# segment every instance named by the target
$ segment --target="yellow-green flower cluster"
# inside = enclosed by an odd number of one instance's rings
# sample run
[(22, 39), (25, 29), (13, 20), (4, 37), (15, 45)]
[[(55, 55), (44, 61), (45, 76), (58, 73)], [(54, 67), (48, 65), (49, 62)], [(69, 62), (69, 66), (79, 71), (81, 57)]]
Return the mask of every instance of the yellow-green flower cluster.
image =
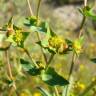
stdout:
[(23, 40), (23, 35), (21, 30), (16, 30), (15, 32), (14, 39), (17, 44), (20, 45)]
[(54, 36), (50, 38), (49, 37), (48, 43), (49, 41), (49, 46), (56, 49), (57, 52), (61, 53), (65, 51), (68, 47), (68, 46), (65, 40), (58, 36)]
[(82, 48), (81, 43), (77, 40), (76, 39), (73, 43), (73, 48), (77, 54), (80, 54), (82, 50)]
[(42, 96), (39, 92), (36, 92), (36, 94), (35, 92), (33, 96)]
[(85, 89), (85, 87), (86, 87), (84, 83), (78, 82), (74, 85), (74, 89), (78, 90), (76, 91), (81, 91)]

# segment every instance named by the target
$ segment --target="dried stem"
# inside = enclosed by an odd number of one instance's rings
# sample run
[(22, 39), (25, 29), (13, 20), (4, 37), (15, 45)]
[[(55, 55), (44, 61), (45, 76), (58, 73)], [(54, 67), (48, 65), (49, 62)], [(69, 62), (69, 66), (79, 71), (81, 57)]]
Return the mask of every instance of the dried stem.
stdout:
[(31, 16), (33, 16), (33, 13), (30, 2), (29, 0), (25, 0), (27, 1), (30, 12)]
[[(76, 57), (75, 53), (73, 53), (71, 65), (69, 75), (68, 79), (70, 82), (70, 78), (73, 72), (74, 64)], [(84, 24), (85, 24), (86, 16), (83, 16), (83, 18), (81, 24), (79, 33), (78, 38), (80, 38), (82, 34), (83, 30), (82, 32), (83, 28)], [(84, 0), (84, 7), (88, 6), (87, 5), (87, 0)], [(65, 96), (67, 96), (68, 90), (68, 85), (66, 88)]]
[[(8, 51), (5, 51), (6, 60), (7, 64), (8, 71), (10, 79), (13, 80), (13, 77), (11, 67), (9, 59)], [(13, 86), (16, 91), (16, 85), (14, 81)]]
[(84, 0), (84, 7), (88, 6), (87, 5), (87, 0)]

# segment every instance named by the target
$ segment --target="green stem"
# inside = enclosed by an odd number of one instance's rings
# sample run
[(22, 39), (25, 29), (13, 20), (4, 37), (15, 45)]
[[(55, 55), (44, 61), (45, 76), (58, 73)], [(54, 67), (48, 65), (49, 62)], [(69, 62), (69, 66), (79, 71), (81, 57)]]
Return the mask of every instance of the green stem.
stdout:
[(39, 67), (31, 56), (29, 52), (25, 47), (24, 50), (24, 51), (32, 62), (38, 69)]
[[(73, 53), (71, 65), (69, 75), (68, 79), (70, 82), (70, 78), (73, 72), (74, 65), (75, 57), (76, 59), (75, 54), (76, 53)], [(83, 16), (82, 23), (81, 21), (80, 31), (78, 37), (79, 38), (80, 38), (82, 34), (82, 30), (85, 23), (86, 17), (87, 16)], [(68, 90), (68, 85), (66, 88), (65, 96), (67, 96)], [(84, 5), (84, 7), (85, 7), (85, 6)]]
[(50, 64), (53, 59), (55, 54), (51, 54), (51, 55), (46, 66), (45, 70), (47, 70)]
[(55, 95), (58, 96), (60, 96), (58, 90), (56, 86), (54, 86), (55, 91)]
[[(70, 81), (71, 76), (73, 72), (74, 64), (75, 60), (76, 56), (75, 58), (75, 53), (73, 53), (71, 64), (70, 71), (69, 70), (68, 80)], [(67, 96), (68, 92), (68, 90), (69, 86), (66, 87), (65, 96)]]
[[(37, 8), (36, 16), (37, 20), (37, 25), (38, 27), (38, 22), (39, 12), (41, 1), (42, 0), (39, 0)], [(42, 47), (41, 46), (41, 51), (43, 55), (46, 65), (47, 63), (47, 58), (44, 52)], [(28, 1), (30, 0), (27, 0), (28, 5), (30, 12), (31, 15), (33, 15), (33, 13), (30, 2)], [(37, 33), (37, 37), (40, 42), (41, 40), (40, 36), (38, 32), (35, 33)]]
[[(9, 59), (8, 51), (9, 50), (5, 51), (5, 53), (7, 65), (9, 76), (12, 81), (14, 80), (13, 77), (11, 67)], [(14, 81), (13, 83), (13, 84), (12, 88), (13, 86), (12, 90), (14, 87), (14, 89), (17, 95), (16, 89), (16, 85)], [(10, 94), (10, 96), (11, 96), (11, 95)]]
[[(39, 13), (40, 5), (42, 0), (39, 0), (38, 2), (36, 15), (37, 21), (37, 27), (38, 25)], [(46, 65), (47, 63), (47, 58), (44, 52), (42, 47), (41, 46), (41, 51), (43, 55)], [(39, 32), (35, 32), (37, 33), (38, 40), (41, 41), (40, 35)]]
[(78, 37), (80, 38), (82, 34), (82, 30), (86, 20), (86, 16), (83, 16), (82, 23), (81, 21), (80, 31)]

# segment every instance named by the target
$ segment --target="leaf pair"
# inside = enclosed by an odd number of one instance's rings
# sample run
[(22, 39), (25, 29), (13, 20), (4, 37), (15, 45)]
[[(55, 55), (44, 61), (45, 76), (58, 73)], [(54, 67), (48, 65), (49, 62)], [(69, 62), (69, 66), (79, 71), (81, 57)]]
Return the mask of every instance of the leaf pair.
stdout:
[(47, 84), (51, 86), (57, 86), (55, 85), (63, 86), (68, 84), (69, 82), (57, 73), (54, 69), (54, 68), (49, 67), (46, 71), (43, 67), (41, 67), (37, 68), (29, 62), (23, 59), (20, 59), (20, 61), (24, 70), (29, 74), (32, 76), (36, 76), (39, 75), (41, 77), (42, 81), (43, 81)]
[(96, 14), (91, 10), (93, 9), (88, 6), (85, 7), (81, 9), (79, 9), (80, 12), (83, 16), (91, 18), (92, 20), (96, 20)]

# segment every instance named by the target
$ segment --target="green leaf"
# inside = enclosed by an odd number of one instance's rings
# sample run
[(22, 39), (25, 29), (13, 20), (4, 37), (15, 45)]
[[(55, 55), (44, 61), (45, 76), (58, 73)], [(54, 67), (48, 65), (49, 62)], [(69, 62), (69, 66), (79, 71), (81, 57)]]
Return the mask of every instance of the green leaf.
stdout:
[(54, 96), (51, 94), (46, 90), (40, 87), (37, 87), (37, 89), (39, 89), (42, 95), (45, 96)]
[(23, 36), (23, 42), (26, 40), (30, 33), (28, 32), (22, 32)]
[(16, 31), (17, 30), (21, 30), (23, 29), (15, 25), (13, 25), (13, 29)]
[(9, 20), (7, 24), (6, 24), (2, 27), (1, 31), (7, 31), (8, 29), (12, 29), (13, 27), (13, 15)]
[(58, 85), (63, 86), (69, 84), (69, 82), (57, 73), (54, 69), (54, 68), (49, 67), (46, 71), (44, 70), (42, 71), (41, 76), (42, 80), (46, 83), (51, 86), (55, 86)]
[(13, 23), (12, 25), (13, 21), (13, 15), (9, 20), (7, 25), (9, 26), (7, 27), (12, 27)]
[(26, 18), (26, 23), (25, 21), (24, 25), (29, 27), (34, 26), (38, 25), (37, 24), (37, 20), (35, 16), (31, 16), (31, 17)]
[(20, 59), (20, 63), (21, 63), (23, 68), (28, 74), (33, 76), (40, 75), (42, 69), (43, 71), (43, 68), (42, 67), (38, 68), (37, 68), (32, 64), (30, 62), (23, 59)]
[(84, 7), (86, 8), (80, 9), (79, 8), (80, 13), (84, 14), (82, 15), (88, 17), (93, 20), (96, 20), (96, 14), (93, 13), (92, 8), (91, 8), (88, 6)]
[(5, 81), (8, 85), (9, 87), (13, 86), (14, 82), (13, 80), (6, 79)]
[(96, 58), (92, 58), (91, 61), (94, 63), (96, 63)]

